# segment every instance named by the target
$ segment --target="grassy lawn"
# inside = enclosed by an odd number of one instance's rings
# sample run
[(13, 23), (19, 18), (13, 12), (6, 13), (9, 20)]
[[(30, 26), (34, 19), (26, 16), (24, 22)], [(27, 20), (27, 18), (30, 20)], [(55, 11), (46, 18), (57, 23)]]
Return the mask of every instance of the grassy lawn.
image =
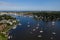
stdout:
[(0, 40), (7, 40), (7, 37), (4, 36), (6, 35), (0, 34)]

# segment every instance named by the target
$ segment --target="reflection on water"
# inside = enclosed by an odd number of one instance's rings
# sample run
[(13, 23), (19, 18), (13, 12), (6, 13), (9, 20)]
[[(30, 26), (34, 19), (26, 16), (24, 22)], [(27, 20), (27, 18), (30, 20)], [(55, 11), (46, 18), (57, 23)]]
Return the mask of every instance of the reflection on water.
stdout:
[(60, 33), (60, 21), (51, 21), (47, 22), (40, 20), (39, 21), (34, 19), (33, 17), (23, 16), (15, 16), (17, 19), (18, 20), (21, 22), (17, 25), (17, 28), (13, 30), (14, 29), (11, 30), (9, 36), (11, 35), (12, 37), (8, 40), (56, 40), (60, 39), (59, 37)]

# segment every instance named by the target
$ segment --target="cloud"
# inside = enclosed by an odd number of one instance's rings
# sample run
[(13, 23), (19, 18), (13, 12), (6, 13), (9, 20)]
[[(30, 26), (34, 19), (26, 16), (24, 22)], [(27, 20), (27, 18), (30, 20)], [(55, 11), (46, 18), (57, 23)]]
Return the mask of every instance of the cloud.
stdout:
[(20, 6), (19, 6), (15, 4), (6, 2), (1, 2), (0, 0), (0, 10), (20, 10)]
[(4, 2), (0, 2), (0, 6), (3, 6), (4, 4), (4, 6), (9, 4), (10, 5), (9, 3)]
[(8, 2), (4, 2), (0, 1), (0, 6), (16, 6), (18, 5), (14, 4)]

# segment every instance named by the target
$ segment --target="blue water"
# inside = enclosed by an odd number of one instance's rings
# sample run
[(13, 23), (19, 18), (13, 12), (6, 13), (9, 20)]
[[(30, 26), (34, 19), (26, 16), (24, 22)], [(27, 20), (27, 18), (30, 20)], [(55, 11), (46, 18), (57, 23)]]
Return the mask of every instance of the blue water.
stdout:
[[(8, 40), (60, 40), (60, 35), (59, 37), (60, 33), (60, 21), (55, 21), (55, 24), (53, 26), (51, 21), (48, 22), (40, 20), (36, 20), (32, 17), (25, 16), (27, 17), (21, 16), (15, 16), (18, 21), (19, 19), (20, 24), (23, 24), (21, 25), (17, 25), (17, 27), (18, 28), (14, 29), (11, 30), (9, 35), (13, 36), (12, 37), (12, 38)], [(43, 32), (42, 33), (40, 32), (42, 29)], [(55, 34), (52, 34), (52, 32), (55, 32)], [(35, 28), (38, 27), (38, 29)], [(29, 27), (27, 26), (30, 25)], [(34, 31), (32, 30), (35, 29)], [(40, 34), (40, 38), (39, 36)], [(38, 26), (38, 24), (39, 24), (39, 25)]]

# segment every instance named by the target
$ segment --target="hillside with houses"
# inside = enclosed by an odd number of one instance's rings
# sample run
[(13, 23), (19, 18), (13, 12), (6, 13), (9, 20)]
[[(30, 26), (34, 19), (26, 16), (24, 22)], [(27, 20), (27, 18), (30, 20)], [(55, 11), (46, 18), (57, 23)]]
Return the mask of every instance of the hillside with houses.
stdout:
[(13, 29), (11, 28), (18, 24), (18, 21), (16, 20), (17, 19), (9, 15), (3, 14), (4, 15), (0, 15), (0, 40), (6, 40), (8, 36), (9, 33), (8, 33), (10, 29)]

